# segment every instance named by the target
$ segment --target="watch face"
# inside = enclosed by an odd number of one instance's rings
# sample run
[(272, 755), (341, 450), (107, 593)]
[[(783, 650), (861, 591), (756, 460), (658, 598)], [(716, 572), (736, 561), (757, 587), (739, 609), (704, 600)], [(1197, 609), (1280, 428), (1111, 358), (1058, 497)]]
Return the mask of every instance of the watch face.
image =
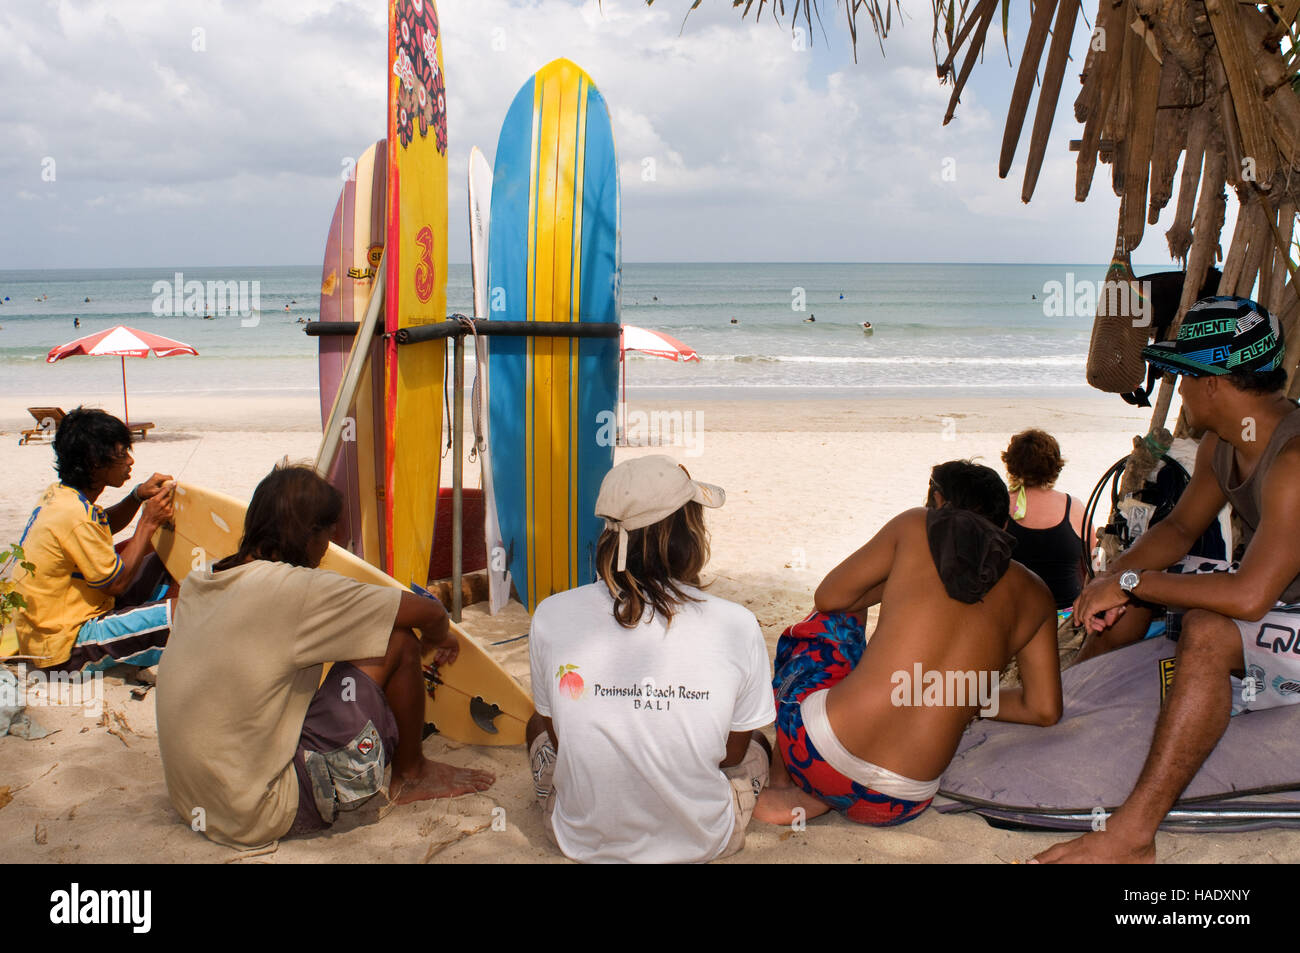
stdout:
[(1126, 571), (1121, 576), (1119, 582), (1122, 589), (1126, 591), (1131, 591), (1137, 584), (1139, 580), (1139, 574), (1133, 571)]

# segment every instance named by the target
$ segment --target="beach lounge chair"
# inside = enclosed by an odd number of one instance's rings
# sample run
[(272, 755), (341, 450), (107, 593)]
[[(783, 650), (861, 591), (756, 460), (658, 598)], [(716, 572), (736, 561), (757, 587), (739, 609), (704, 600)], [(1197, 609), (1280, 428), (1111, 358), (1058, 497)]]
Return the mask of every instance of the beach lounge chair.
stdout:
[(64, 417), (65, 413), (60, 407), (29, 407), (28, 411), (36, 422), (37, 426), (33, 428), (22, 430), (19, 443), (23, 445), (35, 440), (53, 439), (56, 430), (59, 423)]
[[(19, 441), (20, 445), (36, 440), (53, 439), (55, 432), (66, 413), (59, 407), (32, 407), (27, 409), (37, 423), (36, 427), (23, 430)], [(147, 438), (148, 432), (157, 426), (152, 422), (132, 422), (127, 424), (130, 433), (143, 439)]]

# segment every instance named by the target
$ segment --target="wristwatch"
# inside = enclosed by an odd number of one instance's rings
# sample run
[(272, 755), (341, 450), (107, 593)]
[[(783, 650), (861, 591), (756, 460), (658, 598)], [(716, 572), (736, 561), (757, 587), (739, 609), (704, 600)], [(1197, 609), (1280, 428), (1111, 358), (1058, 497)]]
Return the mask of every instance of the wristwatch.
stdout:
[(1140, 575), (1137, 571), (1131, 570), (1127, 570), (1122, 573), (1118, 581), (1120, 588), (1126, 593), (1132, 595), (1135, 588), (1138, 584), (1140, 579)]
[(145, 499), (138, 494), (140, 484), (136, 484), (133, 488), (130, 495), (137, 503), (143, 503)]

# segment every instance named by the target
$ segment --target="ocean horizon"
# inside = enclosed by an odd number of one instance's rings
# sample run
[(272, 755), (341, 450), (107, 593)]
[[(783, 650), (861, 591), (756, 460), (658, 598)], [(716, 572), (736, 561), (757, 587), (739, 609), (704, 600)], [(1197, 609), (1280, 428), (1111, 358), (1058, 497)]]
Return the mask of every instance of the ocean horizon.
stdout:
[[(626, 371), (629, 397), (908, 397), (932, 394), (1007, 397), (1090, 395), (1083, 373), (1096, 300), (1078, 290), (1102, 281), (1108, 264), (868, 263), (628, 263), (623, 266), (623, 322), (667, 333), (696, 350), (702, 360), (684, 365), (629, 352)], [(0, 270), (0, 393), (33, 397), (71, 391), (108, 394), (121, 388), (121, 366), (116, 360), (70, 358), (48, 366), (44, 357), (51, 348), (118, 323), (191, 343), (201, 356), (128, 361), (130, 393), (306, 394), (318, 392), (316, 340), (305, 335), (302, 324), (319, 318), (320, 266), (283, 266)], [(186, 313), (187, 293), (176, 281), (229, 284), (229, 313)], [(469, 265), (453, 264), (448, 267), (448, 314), (472, 312)], [(1170, 270), (1156, 264), (1137, 271)]]

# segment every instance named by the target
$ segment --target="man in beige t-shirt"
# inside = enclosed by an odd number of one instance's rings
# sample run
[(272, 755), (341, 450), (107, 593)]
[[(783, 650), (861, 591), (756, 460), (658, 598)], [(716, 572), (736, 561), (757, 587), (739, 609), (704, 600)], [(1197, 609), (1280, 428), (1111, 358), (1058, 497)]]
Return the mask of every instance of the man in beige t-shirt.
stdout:
[[(406, 591), (368, 585), (316, 568), (324, 554), (342, 505), (336, 491), (307, 467), (278, 468), (259, 485), (248, 510), (240, 550), (208, 571), (190, 573), (178, 599), (169, 645), (159, 669), (157, 692), (158, 737), (169, 796), (183, 819), (215, 841), (234, 847), (257, 847), (289, 834), (320, 830), (332, 823), (338, 810), (354, 808), (383, 787), (386, 766), (392, 765), (391, 792), (395, 803), (472, 793), (492, 785), (492, 774), (428, 761), (421, 752), (424, 700), (420, 645), (437, 648), (436, 664), (449, 664), (459, 651), (441, 604)], [(345, 659), (334, 664), (321, 684), (323, 663)]]

